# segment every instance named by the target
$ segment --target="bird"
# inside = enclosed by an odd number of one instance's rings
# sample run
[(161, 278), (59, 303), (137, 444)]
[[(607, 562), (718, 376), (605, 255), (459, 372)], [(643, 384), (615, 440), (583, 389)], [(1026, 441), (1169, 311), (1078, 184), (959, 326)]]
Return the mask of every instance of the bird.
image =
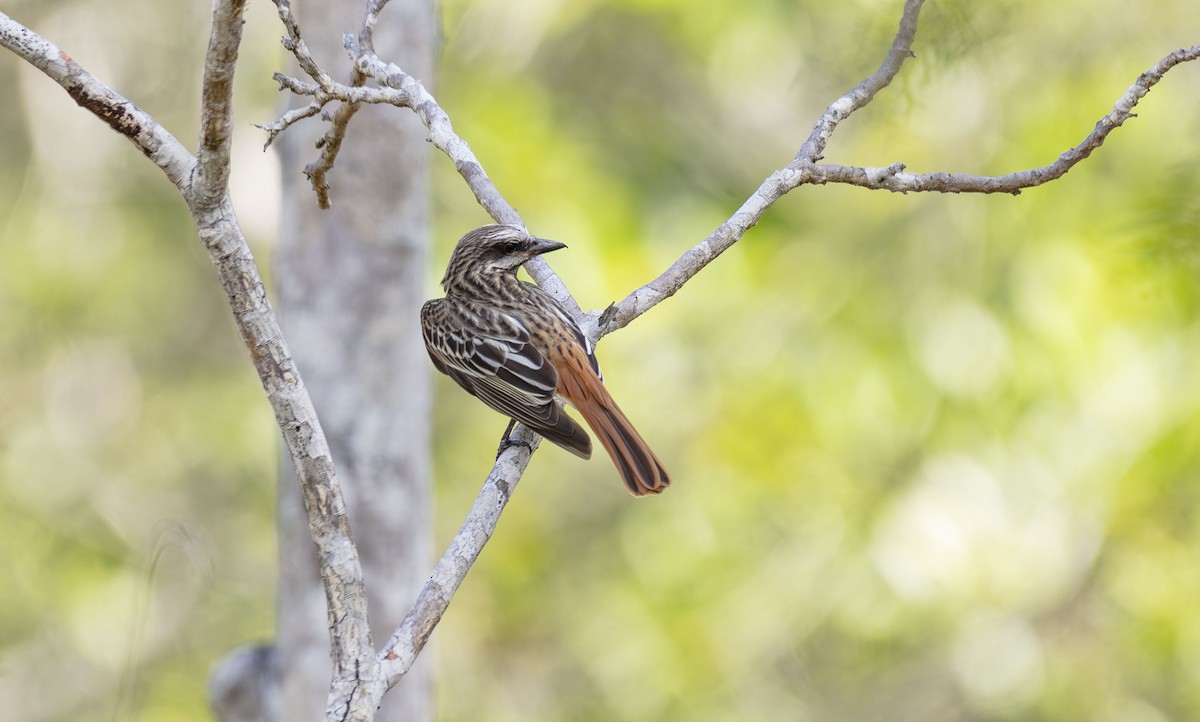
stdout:
[(636, 497), (660, 493), (671, 483), (665, 468), (605, 388), (592, 344), (572, 316), (556, 299), (536, 285), (517, 279), (518, 267), (536, 256), (567, 247), (561, 242), (534, 237), (522, 227), (497, 223), (470, 230), (456, 243), (441, 284), (446, 296), (426, 302), (419, 312), (423, 336), (432, 365), (489, 407), (529, 427), (559, 447), (588, 460), (593, 449), (588, 433), (565, 412), (560, 401), (574, 406), (611, 457), (628, 490)]

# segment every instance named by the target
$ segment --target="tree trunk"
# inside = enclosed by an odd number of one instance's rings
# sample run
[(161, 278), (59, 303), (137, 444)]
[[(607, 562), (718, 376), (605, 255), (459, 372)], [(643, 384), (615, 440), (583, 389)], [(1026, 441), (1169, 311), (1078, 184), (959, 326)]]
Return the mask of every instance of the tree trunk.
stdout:
[[(429, 157), (424, 129), (412, 116), (392, 108), (367, 107), (357, 112), (331, 177), (333, 208), (320, 211), (302, 169), (318, 157), (313, 145), (328, 124), (310, 123), (295, 127), (280, 138), (284, 184), (280, 247), (275, 263), (281, 321), (324, 426), (343, 483), (368, 590), (374, 642), (379, 645), (404, 616), (428, 573), (431, 557), (430, 373), (418, 326), (430, 234)], [(283, 462), (279, 506), (280, 571), (278, 632), (283, 720), (322, 720), (331, 671), (324, 593), (317, 572), (313, 548), (291, 465)], [(428, 82), (433, 73), (434, 15), (430, 0), (396, 0), (388, 5), (374, 36), (378, 51)], [(341, 36), (360, 26), (364, 4), (359, 0), (299, 3), (296, 10), (307, 31), (306, 43), (326, 68), (347, 67)], [(377, 719), (416, 722), (433, 718), (431, 663), (424, 658), (386, 698)]]

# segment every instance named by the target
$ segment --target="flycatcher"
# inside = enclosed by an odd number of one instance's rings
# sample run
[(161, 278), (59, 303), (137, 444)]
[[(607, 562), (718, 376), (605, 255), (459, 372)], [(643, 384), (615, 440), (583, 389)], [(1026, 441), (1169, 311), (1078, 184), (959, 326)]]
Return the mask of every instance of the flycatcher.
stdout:
[(660, 493), (670, 484), (667, 471), (605, 389), (591, 344), (568, 312), (551, 296), (537, 286), (517, 279), (517, 268), (537, 255), (566, 247), (563, 243), (532, 237), (524, 229), (506, 225), (487, 225), (468, 232), (457, 243), (441, 283), (446, 297), (426, 302), (420, 311), (425, 346), (436, 368), (491, 408), (532, 428), (546, 439), (586, 460), (591, 457), (591, 442), (587, 433), (556, 404), (556, 397), (575, 407), (609, 454), (630, 492), (637, 496)]

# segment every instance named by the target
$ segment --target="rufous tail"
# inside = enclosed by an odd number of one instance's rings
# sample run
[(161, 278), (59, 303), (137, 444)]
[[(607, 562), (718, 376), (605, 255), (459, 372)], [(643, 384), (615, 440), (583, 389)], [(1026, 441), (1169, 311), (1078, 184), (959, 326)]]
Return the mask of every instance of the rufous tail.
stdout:
[(587, 383), (584, 388), (570, 390), (584, 392), (570, 397), (573, 404), (596, 435), (602, 446), (607, 450), (629, 491), (636, 496), (661, 493), (670, 483), (669, 475), (662, 464), (597, 378), (594, 383)]
[(607, 405), (597, 404), (587, 411), (579, 410), (612, 459), (630, 492), (636, 496), (661, 493), (671, 482), (662, 464), (624, 414), (609, 396)]

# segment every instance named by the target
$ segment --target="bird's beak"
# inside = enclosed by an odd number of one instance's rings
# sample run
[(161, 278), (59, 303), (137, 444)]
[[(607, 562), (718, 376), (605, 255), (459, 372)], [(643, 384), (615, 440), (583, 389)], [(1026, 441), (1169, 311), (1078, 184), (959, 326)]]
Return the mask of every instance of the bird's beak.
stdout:
[(566, 244), (551, 240), (533, 237), (533, 242), (529, 249), (530, 254), (535, 256), (561, 249), (566, 248)]

